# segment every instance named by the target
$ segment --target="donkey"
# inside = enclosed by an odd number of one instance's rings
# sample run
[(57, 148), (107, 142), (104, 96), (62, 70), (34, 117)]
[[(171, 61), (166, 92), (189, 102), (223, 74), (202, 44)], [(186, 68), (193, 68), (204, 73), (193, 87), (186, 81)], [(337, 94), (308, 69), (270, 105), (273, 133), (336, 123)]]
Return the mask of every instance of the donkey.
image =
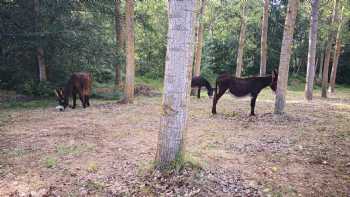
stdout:
[(92, 78), (90, 73), (86, 72), (81, 72), (77, 73), (73, 73), (64, 88), (59, 88), (55, 90), (55, 93), (57, 97), (57, 101), (61, 107), (62, 105), (64, 110), (68, 105), (69, 107), (69, 97), (72, 96), (73, 100), (73, 104), (72, 108), (74, 109), (76, 106), (76, 98), (77, 94), (78, 94), (84, 108), (90, 106), (89, 100), (91, 93)]
[(237, 97), (251, 96), (251, 111), (250, 115), (255, 116), (254, 112), (256, 100), (258, 95), (262, 89), (268, 86), (275, 92), (277, 88), (278, 73), (275, 69), (272, 74), (267, 76), (260, 77), (238, 78), (225, 74), (219, 76), (216, 81), (216, 85), (212, 109), (212, 113), (216, 115), (216, 107), (217, 103), (221, 96), (225, 93), (228, 88), (230, 93)]
[(192, 88), (196, 87), (198, 88), (197, 97), (198, 98), (200, 98), (200, 94), (201, 88), (202, 86), (206, 87), (208, 94), (209, 98), (211, 98), (213, 94), (213, 89), (210, 84), (204, 77), (200, 76), (196, 76), (192, 78), (191, 82), (191, 86)]

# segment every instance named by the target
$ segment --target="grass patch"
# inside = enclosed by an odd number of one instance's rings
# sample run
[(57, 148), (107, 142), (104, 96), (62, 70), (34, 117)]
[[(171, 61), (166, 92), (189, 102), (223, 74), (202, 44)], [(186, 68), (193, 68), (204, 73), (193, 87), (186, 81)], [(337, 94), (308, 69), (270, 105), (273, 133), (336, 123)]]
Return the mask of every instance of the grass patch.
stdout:
[(19, 148), (14, 148), (16, 149), (10, 150), (6, 153), (10, 156), (17, 157), (21, 157), (28, 153), (29, 151)]
[(179, 172), (186, 167), (190, 167), (192, 169), (201, 169), (201, 167), (199, 164), (191, 155), (187, 154), (180, 153), (174, 158), (176, 159), (172, 161), (168, 164), (163, 164), (163, 165), (156, 162), (154, 166), (155, 168), (156, 169), (166, 173), (167, 172), (171, 172), (176, 171), (174, 172)]
[(57, 162), (58, 162), (56, 158), (49, 156), (45, 158), (43, 162), (45, 167), (48, 168), (53, 168), (57, 166)]
[[(54, 99), (44, 99), (42, 100), (23, 101), (10, 101), (2, 103), (0, 103), (0, 109), (21, 109), (19, 108), (26, 109), (45, 108), (46, 108), (50, 106), (55, 105), (55, 103)], [(0, 116), (0, 120), (1, 122), (1, 118)]]
[(71, 146), (63, 144), (61, 144), (56, 146), (56, 150), (57, 154), (62, 156), (67, 155), (78, 155), (82, 153), (82, 152), (91, 151), (95, 148), (93, 147), (95, 146), (86, 144), (75, 145), (71, 145)]
[(98, 171), (98, 167), (96, 163), (94, 162), (90, 162), (92, 163), (89, 163), (87, 167), (87, 171), (90, 173), (96, 173)]

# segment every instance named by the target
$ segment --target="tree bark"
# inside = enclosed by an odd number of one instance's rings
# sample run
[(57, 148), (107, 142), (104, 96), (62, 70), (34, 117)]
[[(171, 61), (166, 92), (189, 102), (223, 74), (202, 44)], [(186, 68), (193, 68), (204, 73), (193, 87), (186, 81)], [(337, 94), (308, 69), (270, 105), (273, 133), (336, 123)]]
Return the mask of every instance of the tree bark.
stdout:
[(339, 0), (335, 0), (333, 11), (331, 24), (331, 28), (329, 32), (326, 46), (325, 53), (325, 58), (323, 68), (322, 86), (322, 90), (321, 97), (323, 98), (327, 98), (327, 92), (329, 77), (329, 68), (330, 60), (332, 45), (333, 44), (336, 31), (336, 23), (338, 12)]
[(284, 112), (285, 104), (285, 98), (287, 89), (288, 81), (289, 64), (290, 62), (291, 53), (295, 21), (299, 4), (299, 0), (289, 0), (288, 3), (287, 13), (285, 21), (283, 37), (280, 58), (278, 78), (274, 113), (277, 114), (281, 114)]
[(335, 86), (337, 70), (338, 63), (340, 54), (341, 54), (341, 37), (340, 37), (342, 26), (343, 13), (344, 7), (341, 12), (341, 15), (339, 20), (339, 24), (337, 32), (335, 48), (335, 52), (334, 53), (332, 66), (331, 75), (330, 81), (329, 92), (334, 93), (335, 91)]
[(115, 0), (115, 27), (116, 35), (115, 33), (116, 39), (116, 52), (117, 60), (115, 66), (115, 86), (116, 88), (120, 87), (122, 83), (121, 74), (121, 58), (123, 51), (122, 34), (122, 22), (121, 18), (120, 9), (121, 1), (119, 0)]
[(42, 81), (46, 81), (47, 79), (47, 74), (46, 67), (44, 59), (44, 51), (42, 47), (38, 47), (37, 50), (37, 59), (39, 71), (39, 80)]
[(246, 2), (243, 2), (242, 6), (241, 17), (241, 23), (240, 32), (239, 45), (237, 58), (236, 67), (236, 77), (241, 77), (241, 75), (243, 67), (243, 57), (245, 41), (246, 22), (246, 18), (245, 14), (246, 10)]
[(317, 84), (321, 84), (322, 78), (322, 73), (325, 55), (324, 51), (321, 49), (320, 54), (320, 60), (318, 73), (318, 77), (316, 79)]
[(164, 84), (161, 119), (160, 120), (161, 124), (158, 139), (156, 158), (158, 165), (157, 167), (162, 169), (178, 158), (182, 156), (184, 142), (183, 141), (183, 136), (187, 128), (187, 122), (190, 87), (190, 81), (192, 69), (194, 44), (195, 8), (195, 0), (169, 0), (168, 3), (168, 36)]
[[(38, 42), (38, 46), (36, 50), (36, 57), (38, 65), (39, 81), (46, 81), (47, 79), (47, 74), (44, 56), (44, 50), (41, 46), (40, 42), (41, 42), (39, 37)], [(33, 1), (34, 11), (34, 27), (36, 32), (40, 32), (41, 30), (39, 21), (40, 13), (40, 4), (39, 0), (35, 0)]]
[(318, 16), (319, 0), (312, 0), (311, 5), (312, 6), (310, 30), (309, 35), (308, 57), (307, 68), (306, 82), (305, 89), (305, 96), (306, 100), (312, 100), (313, 94), (313, 87), (315, 76), (315, 62), (316, 52), (317, 36), (318, 20)]
[(198, 17), (198, 21), (196, 37), (196, 46), (194, 68), (194, 76), (200, 76), (201, 64), (202, 51), (203, 41), (203, 30), (204, 32), (203, 18), (205, 7), (205, 0), (202, 0), (201, 3), (200, 11)]
[(264, 76), (266, 73), (267, 55), (267, 34), (268, 26), (269, 8), (269, 0), (264, 0), (263, 17), (261, 28), (261, 42), (260, 57), (261, 55), (260, 62), (260, 76)]
[(134, 95), (134, 87), (135, 67), (134, 46), (134, 0), (126, 0), (126, 11), (125, 9), (126, 17), (126, 74), (125, 78), (124, 97), (124, 102), (127, 103), (133, 103)]

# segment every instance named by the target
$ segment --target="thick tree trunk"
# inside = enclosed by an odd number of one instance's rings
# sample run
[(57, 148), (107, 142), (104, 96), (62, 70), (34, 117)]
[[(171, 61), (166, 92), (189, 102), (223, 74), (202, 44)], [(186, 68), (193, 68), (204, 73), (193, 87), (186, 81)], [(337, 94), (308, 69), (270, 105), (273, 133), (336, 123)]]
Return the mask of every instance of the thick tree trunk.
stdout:
[(260, 76), (264, 76), (266, 73), (267, 55), (267, 34), (268, 26), (269, 8), (269, 0), (264, 0), (263, 19), (262, 18), (261, 33), (261, 47), (260, 51), (261, 55), (260, 62)]
[(196, 37), (196, 46), (194, 66), (194, 76), (198, 76), (200, 75), (201, 65), (202, 50), (203, 42), (203, 30), (204, 32), (203, 18), (205, 6), (205, 0), (202, 0), (201, 3), (200, 11), (198, 17), (198, 21)]
[(127, 103), (133, 103), (134, 95), (134, 87), (135, 67), (134, 46), (134, 0), (126, 0), (126, 11), (125, 9), (126, 17), (126, 74), (125, 78), (124, 97), (124, 102)]
[(115, 86), (116, 88), (120, 87), (122, 83), (121, 72), (121, 58), (123, 51), (122, 34), (122, 22), (121, 18), (120, 9), (121, 1), (119, 0), (115, 0), (115, 27), (116, 35), (115, 33), (116, 39), (116, 52), (117, 60), (115, 66)]
[(311, 20), (309, 36), (308, 58), (307, 67), (306, 83), (305, 88), (305, 98), (308, 100), (312, 100), (313, 94), (313, 87), (315, 76), (315, 62), (316, 52), (317, 34), (318, 20), (318, 16), (319, 0), (312, 0), (311, 4), (312, 4)]
[(237, 58), (236, 67), (236, 77), (241, 77), (241, 75), (243, 67), (243, 57), (245, 40), (246, 22), (246, 18), (245, 14), (246, 10), (246, 4), (244, 1), (242, 5), (241, 18), (241, 23), (240, 32), (239, 45)]
[[(46, 81), (47, 79), (47, 74), (44, 56), (44, 50), (40, 45), (40, 37), (38, 40), (38, 46), (36, 50), (36, 57), (38, 65), (39, 81)], [(35, 0), (33, 1), (34, 11), (34, 27), (36, 32), (42, 31), (41, 30), (39, 22), (40, 12), (40, 4), (39, 0)]]
[(158, 164), (158, 168), (163, 168), (167, 166), (178, 157), (181, 157), (183, 148), (183, 136), (187, 128), (187, 122), (190, 87), (190, 81), (192, 69), (194, 42), (195, 10), (195, 0), (168, 0), (168, 18), (169, 18), (167, 51), (166, 58), (164, 85), (164, 90), (163, 94), (161, 122), (160, 131), (158, 137), (158, 143), (156, 156), (156, 160)]
[(329, 92), (334, 93), (335, 91), (335, 86), (337, 70), (338, 63), (340, 54), (341, 54), (341, 39), (340, 37), (342, 25), (343, 13), (344, 8), (343, 7), (339, 21), (339, 24), (337, 32), (335, 48), (333, 59), (331, 74), (329, 90)]
[(275, 103), (275, 111), (274, 109), (275, 114), (281, 114), (284, 112), (285, 104), (285, 98), (287, 89), (288, 81), (288, 75), (291, 53), (295, 21), (299, 4), (299, 0), (289, 0), (288, 3), (287, 13), (284, 28), (284, 29), (281, 52), (280, 57), (279, 70), (277, 87)]
[(332, 45), (333, 44), (336, 31), (336, 23), (338, 11), (339, 0), (335, 0), (332, 17), (331, 28), (329, 33), (325, 51), (325, 58), (323, 68), (322, 87), (322, 91), (321, 95), (323, 98), (327, 98), (327, 92), (329, 77), (329, 68), (330, 60)]

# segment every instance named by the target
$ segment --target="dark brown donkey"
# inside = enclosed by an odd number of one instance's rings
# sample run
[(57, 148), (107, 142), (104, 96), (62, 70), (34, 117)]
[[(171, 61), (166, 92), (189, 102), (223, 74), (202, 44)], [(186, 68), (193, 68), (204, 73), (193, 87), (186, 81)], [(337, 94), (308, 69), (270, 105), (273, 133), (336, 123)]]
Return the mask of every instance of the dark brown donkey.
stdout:
[(84, 108), (90, 106), (89, 99), (91, 92), (92, 78), (90, 73), (86, 72), (81, 72), (77, 73), (73, 73), (64, 88), (59, 88), (55, 90), (55, 94), (56, 94), (59, 105), (63, 106), (64, 110), (69, 104), (69, 97), (72, 96), (73, 100), (73, 104), (72, 108), (74, 109), (76, 106), (76, 100), (77, 94), (78, 94)]
[(212, 97), (213, 93), (213, 89), (210, 84), (204, 77), (200, 76), (195, 76), (197, 77), (193, 77), (191, 81), (191, 87), (194, 88), (192, 87), (196, 87), (198, 88), (197, 97), (198, 98), (200, 98), (200, 95), (201, 87), (205, 86), (208, 92), (208, 96), (211, 97)]
[(274, 70), (272, 75), (261, 77), (237, 78), (230, 75), (224, 74), (219, 76), (216, 81), (216, 85), (212, 109), (212, 113), (216, 115), (216, 107), (217, 103), (221, 96), (225, 93), (228, 88), (230, 93), (237, 97), (251, 96), (251, 111), (250, 115), (253, 116), (256, 114), (254, 112), (256, 100), (258, 95), (263, 88), (270, 86), (273, 91), (276, 91), (277, 86), (278, 74), (276, 70)]

